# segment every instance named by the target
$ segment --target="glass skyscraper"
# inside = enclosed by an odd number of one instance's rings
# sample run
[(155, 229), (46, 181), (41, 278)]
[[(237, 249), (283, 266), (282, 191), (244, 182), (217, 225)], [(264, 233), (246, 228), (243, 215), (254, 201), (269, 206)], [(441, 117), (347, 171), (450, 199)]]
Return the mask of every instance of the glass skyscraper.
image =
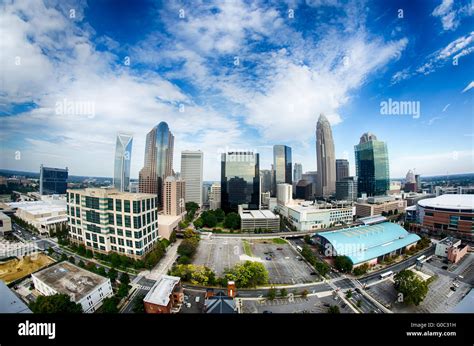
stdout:
[(45, 167), (41, 164), (40, 171), (40, 195), (62, 194), (66, 194), (67, 187), (68, 171), (67, 166), (66, 169)]
[(123, 133), (118, 133), (117, 137), (115, 154), (114, 175), (113, 184), (115, 188), (122, 192), (129, 191), (130, 177), (130, 168), (133, 137), (131, 134)]
[(174, 145), (174, 136), (170, 131), (167, 122), (161, 122), (156, 126), (147, 134), (145, 148), (144, 166), (139, 173), (139, 192), (156, 194), (158, 197), (158, 206), (159, 210), (163, 210), (163, 185), (164, 181), (167, 177), (172, 175), (173, 151)]
[(344, 159), (336, 159), (336, 182), (339, 181), (340, 181), (349, 176), (349, 164), (348, 160)]
[(273, 164), (274, 170), (274, 191), (276, 191), (276, 186), (281, 183), (292, 184), (292, 155), (291, 148), (285, 145), (274, 145), (273, 150), (273, 156), (274, 160)]
[(358, 177), (358, 195), (365, 193), (369, 196), (385, 195), (389, 189), (390, 182), (389, 175), (389, 162), (387, 148), (385, 142), (379, 141), (375, 135), (370, 133), (364, 133), (360, 139), (360, 143), (354, 147), (355, 149), (356, 176)]
[(329, 122), (325, 116), (321, 114), (318, 120), (316, 128), (316, 147), (318, 180), (316, 190), (317, 197), (328, 197), (335, 194), (336, 171), (335, 158), (335, 150), (331, 127)]
[(251, 152), (230, 152), (222, 154), (221, 160), (221, 208), (226, 212), (233, 211), (238, 212), (238, 205), (246, 205), (246, 208), (255, 210), (260, 208), (260, 193), (259, 154)]

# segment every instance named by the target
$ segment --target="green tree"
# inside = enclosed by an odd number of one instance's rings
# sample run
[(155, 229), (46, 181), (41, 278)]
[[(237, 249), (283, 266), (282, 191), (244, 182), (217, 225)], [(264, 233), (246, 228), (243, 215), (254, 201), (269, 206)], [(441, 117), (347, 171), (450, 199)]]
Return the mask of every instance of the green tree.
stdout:
[(327, 312), (331, 314), (339, 314), (340, 312), (340, 310), (338, 306), (337, 305), (333, 305), (329, 307)]
[(234, 212), (229, 212), (231, 213), (227, 214), (224, 220), (224, 227), (233, 230), (240, 229), (240, 222), (241, 222), (239, 214), (238, 214)]
[(203, 222), (202, 218), (198, 218), (198, 219), (193, 222), (195, 223), (193, 223), (196, 228), (198, 228), (198, 229), (203, 227), (204, 226), (204, 222)]
[(60, 261), (67, 261), (68, 260), (68, 256), (64, 253), (62, 253), (61, 256)]
[(69, 262), (73, 264), (75, 264), (75, 258), (72, 256), (71, 255), (68, 259)]
[(68, 295), (64, 294), (57, 294), (49, 296), (38, 296), (35, 302), (30, 304), (30, 309), (35, 313), (82, 313), (82, 308), (80, 304), (77, 304), (71, 301)]
[(177, 235), (176, 237), (176, 232), (175, 230), (170, 234), (170, 239), (168, 240), (172, 243), (174, 243), (176, 240)]
[(352, 290), (349, 289), (346, 293), (346, 297), (349, 298), (353, 297), (352, 296)]
[(189, 264), (191, 263), (191, 259), (187, 256), (185, 255), (181, 255), (181, 256), (178, 260), (178, 264)]
[(352, 271), (352, 268), (353, 264), (350, 258), (346, 256), (336, 256), (334, 260), (335, 267), (340, 271), (344, 273), (348, 273)]
[(104, 299), (102, 305), (102, 310), (101, 308), (102, 313), (110, 313), (110, 314), (114, 313), (118, 313), (119, 311), (117, 306), (119, 302), (119, 300), (117, 297), (113, 296), (114, 297), (108, 297)]
[(116, 294), (119, 299), (123, 298), (127, 296), (130, 289), (130, 285), (122, 283), (121, 283), (118, 289), (117, 294)]
[(287, 290), (285, 288), (281, 288), (283, 289), (280, 289), (280, 296), (283, 298), (287, 296), (288, 294)]
[(112, 284), (115, 283), (116, 280), (118, 276), (118, 273), (116, 269), (112, 267), (108, 272), (107, 275), (111, 281)]
[(85, 264), (84, 261), (80, 260), (78, 264), (79, 267), (84, 268), (85, 268)]
[(215, 227), (217, 224), (217, 219), (213, 211), (204, 211), (201, 215), (201, 219), (202, 221), (204, 226), (211, 228)]
[(231, 269), (225, 270), (224, 277), (229, 281), (235, 281), (237, 287), (255, 287), (264, 284), (268, 282), (268, 272), (263, 264), (259, 262), (246, 261), (246, 262), (237, 264)]
[(225, 218), (225, 214), (223, 210), (221, 209), (216, 209), (215, 211), (214, 209), (214, 214), (216, 217), (218, 223), (223, 222)]
[(107, 275), (106, 271), (104, 267), (100, 266), (97, 270), (96, 273), (102, 276), (107, 277)]
[(77, 249), (77, 253), (81, 256), (85, 256), (86, 250), (85, 246), (82, 244), (80, 245), (79, 245)]
[(267, 293), (267, 298), (270, 300), (274, 300), (276, 297), (276, 289), (272, 287), (272, 288), (269, 289)]
[(135, 298), (132, 309), (134, 313), (143, 313), (145, 312), (143, 300), (145, 297), (145, 295), (141, 294)]
[(47, 250), (49, 256), (51, 256), (52, 255), (54, 251), (52, 247), (49, 247)]
[(311, 239), (310, 235), (306, 234), (304, 237), (304, 239), (305, 243), (310, 244), (311, 244)]
[(395, 287), (398, 292), (402, 293), (403, 297), (403, 301), (408, 304), (413, 304), (417, 306), (423, 301), (426, 296), (428, 292), (428, 284), (424, 281), (419, 278), (415, 273), (409, 270), (403, 270), (396, 274), (394, 278), (395, 282)]
[(120, 279), (121, 284), (129, 285), (128, 284), (130, 283), (130, 279), (128, 273), (125, 272), (121, 274)]
[(366, 263), (365, 263), (353, 269), (353, 274), (357, 276), (362, 275), (366, 273), (367, 273), (368, 269), (369, 269), (369, 265)]
[(198, 240), (195, 238), (187, 238), (182, 241), (177, 250), (178, 254), (182, 256), (186, 256), (190, 258), (196, 253), (198, 245)]
[(325, 262), (318, 261), (314, 266), (317, 272), (322, 276), (326, 276), (330, 269), (329, 265)]

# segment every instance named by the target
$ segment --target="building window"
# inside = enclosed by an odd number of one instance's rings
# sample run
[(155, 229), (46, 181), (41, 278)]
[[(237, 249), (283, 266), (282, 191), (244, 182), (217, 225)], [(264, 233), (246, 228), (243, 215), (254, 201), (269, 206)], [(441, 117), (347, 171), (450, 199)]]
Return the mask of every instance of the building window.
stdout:
[(116, 225), (118, 226), (122, 226), (122, 215), (120, 214), (116, 214)]
[(133, 212), (136, 213), (140, 213), (140, 202), (138, 201), (133, 201)]
[(130, 213), (130, 201), (128, 200), (124, 200), (124, 210), (126, 213)]
[(99, 198), (94, 197), (86, 196), (86, 201), (85, 199), (86, 205), (86, 207), (89, 208), (98, 210), (100, 209), (99, 202)]
[(122, 200), (118, 199), (115, 200), (116, 211), (122, 211)]
[(108, 215), (109, 224), (114, 225), (114, 214), (110, 213)]
[(125, 217), (125, 227), (130, 228), (131, 226), (131, 217), (128, 215), (123, 216)]

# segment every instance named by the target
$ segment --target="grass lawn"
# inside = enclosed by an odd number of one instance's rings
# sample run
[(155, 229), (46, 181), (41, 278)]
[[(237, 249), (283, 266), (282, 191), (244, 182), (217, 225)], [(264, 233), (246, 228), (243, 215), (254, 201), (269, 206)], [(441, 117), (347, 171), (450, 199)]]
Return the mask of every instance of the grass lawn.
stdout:
[(250, 243), (246, 240), (243, 240), (242, 242), (244, 251), (247, 256), (253, 257), (253, 255)]
[(282, 245), (287, 244), (287, 241), (281, 238), (273, 238), (272, 240), (274, 244), (277, 244)]

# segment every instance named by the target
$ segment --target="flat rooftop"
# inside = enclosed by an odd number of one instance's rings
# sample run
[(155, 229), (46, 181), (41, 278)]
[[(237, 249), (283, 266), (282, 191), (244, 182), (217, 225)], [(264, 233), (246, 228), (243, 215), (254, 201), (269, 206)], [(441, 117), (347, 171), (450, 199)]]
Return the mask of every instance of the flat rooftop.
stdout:
[(409, 233), (399, 225), (391, 222), (384, 222), (373, 225), (366, 225), (321, 233), (317, 234), (331, 243), (338, 255), (348, 256), (352, 260), (353, 264), (358, 264), (376, 258), (414, 243), (421, 239), (417, 234)]
[(77, 193), (86, 196), (102, 198), (115, 198), (122, 199), (137, 200), (147, 198), (156, 197), (155, 194), (142, 193), (122, 192), (114, 188), (108, 187), (101, 188), (96, 188), (74, 189), (67, 189), (67, 193)]
[(172, 225), (181, 221), (182, 217), (181, 215), (173, 216), (175, 215), (169, 215), (159, 214), (158, 217), (158, 224), (161, 225)]
[(1, 279), (0, 282), (0, 313), (33, 313), (24, 302), (12, 291), (8, 287)]
[(472, 212), (474, 209), (474, 194), (445, 194), (437, 197), (425, 199), (418, 201), (418, 205), (423, 207), (427, 207), (441, 209), (452, 209), (465, 210), (468, 212)]
[(144, 302), (162, 306), (167, 306), (170, 300), (170, 297), (176, 285), (180, 282), (180, 278), (178, 277), (166, 275), (161, 275), (159, 278), (144, 298)]
[(61, 262), (52, 266), (33, 274), (32, 275), (59, 293), (66, 294), (70, 296), (74, 302), (78, 302), (90, 293), (98, 286), (110, 280), (109, 279), (81, 268), (68, 262)]
[(443, 239), (438, 243), (445, 245), (450, 246), (451, 246), (460, 241), (461, 240), (451, 237), (447, 237)]
[(269, 210), (246, 210), (240, 213), (241, 220), (242, 219), (275, 219), (279, 218), (279, 217)]

